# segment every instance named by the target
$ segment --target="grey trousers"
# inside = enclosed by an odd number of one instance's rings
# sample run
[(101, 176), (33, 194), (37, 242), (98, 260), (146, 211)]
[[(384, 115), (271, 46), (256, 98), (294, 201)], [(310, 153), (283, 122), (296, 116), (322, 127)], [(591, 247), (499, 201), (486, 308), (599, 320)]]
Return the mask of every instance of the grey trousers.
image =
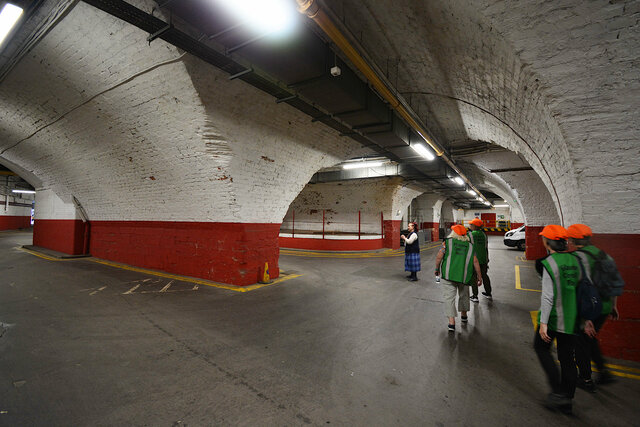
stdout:
[[(444, 301), (444, 308), (445, 316), (450, 317), (457, 317), (457, 311), (469, 311), (470, 307), (469, 292), (469, 286), (462, 283), (448, 281), (442, 278), (441, 283)], [(455, 299), (458, 294), (458, 310), (456, 310)]]

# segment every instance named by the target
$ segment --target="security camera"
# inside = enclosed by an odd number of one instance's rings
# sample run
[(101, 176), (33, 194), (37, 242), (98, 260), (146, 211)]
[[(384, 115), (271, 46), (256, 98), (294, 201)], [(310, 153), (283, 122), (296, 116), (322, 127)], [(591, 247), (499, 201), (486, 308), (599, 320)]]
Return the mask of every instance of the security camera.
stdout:
[(332, 76), (336, 77), (341, 75), (341, 70), (337, 65), (333, 67), (330, 70)]

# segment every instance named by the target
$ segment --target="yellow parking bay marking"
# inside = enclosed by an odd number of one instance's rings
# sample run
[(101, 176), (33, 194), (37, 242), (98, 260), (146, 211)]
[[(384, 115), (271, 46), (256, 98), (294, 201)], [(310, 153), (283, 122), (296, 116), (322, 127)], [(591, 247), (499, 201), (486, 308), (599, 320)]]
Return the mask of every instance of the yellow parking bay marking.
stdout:
[[(392, 257), (404, 256), (404, 250), (387, 250), (380, 252), (353, 252), (345, 253), (310, 251), (303, 251), (288, 249), (281, 249), (279, 253), (286, 255), (302, 257), (331, 258), (347, 258), (351, 259), (356, 258), (369, 258)], [(440, 242), (435, 245), (432, 245), (421, 248), (421, 252), (442, 246)]]
[[(268, 283), (245, 286), (237, 286), (225, 284), (189, 277), (160, 272), (126, 265), (94, 258), (76, 258), (60, 259), (41, 254), (34, 251), (23, 248), (18, 249), (41, 258), (51, 261), (67, 261), (86, 260), (112, 267), (175, 280), (192, 283), (196, 285), (201, 285), (239, 292), (247, 292), (273, 285), (302, 276), (301, 274), (281, 274), (280, 277)], [(132, 294), (140, 285), (138, 284), (123, 294)], [(143, 282), (148, 281), (152, 279), (145, 279)], [(193, 291), (198, 289), (194, 286)]]
[[(614, 375), (621, 377), (629, 378), (633, 379), (640, 380), (640, 375), (635, 375), (631, 373), (640, 373), (640, 369), (636, 368), (619, 365), (613, 364), (609, 364), (605, 363), (605, 367), (609, 368), (609, 372)], [(530, 311), (530, 314), (534, 330), (537, 330), (537, 317), (538, 311)], [(623, 372), (617, 372), (621, 370)], [(593, 369), (596, 371), (598, 369)]]
[(515, 265), (515, 288), (518, 290), (528, 291), (535, 292), (541, 292), (541, 290), (533, 289), (522, 288), (520, 278), (520, 272), (519, 265)]

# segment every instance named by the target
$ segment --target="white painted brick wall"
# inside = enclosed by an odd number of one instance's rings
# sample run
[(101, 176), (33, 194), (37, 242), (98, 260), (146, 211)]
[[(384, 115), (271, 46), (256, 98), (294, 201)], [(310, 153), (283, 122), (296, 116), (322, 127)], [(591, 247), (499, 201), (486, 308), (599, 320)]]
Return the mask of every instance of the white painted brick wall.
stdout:
[(435, 222), (439, 224), (442, 212), (442, 204), (444, 199), (440, 194), (424, 193), (412, 201), (412, 210), (414, 213), (414, 218), (420, 222)]
[(290, 203), (318, 169), (335, 164), (363, 150), (359, 144), (343, 137), (319, 123), (311, 123), (309, 117), (240, 81), (229, 82), (226, 74), (188, 55), (174, 63), (158, 65), (181, 56), (177, 50), (156, 39), (149, 47), (146, 41), (147, 34), (80, 2), (69, 15), (41, 41), (0, 86), (0, 119), (4, 125), (0, 130), (0, 155), (31, 172), (43, 181), (42, 186), (62, 195), (73, 195), (80, 201), (92, 220), (152, 220), (280, 223)]
[[(566, 225), (581, 221), (589, 223), (596, 232), (640, 232), (640, 227), (634, 219), (640, 206), (640, 171), (638, 138), (640, 134), (640, 70), (638, 66), (640, 38), (640, 3), (636, 0), (619, 1), (541, 0), (510, 2), (502, 0), (455, 0), (424, 2), (409, 1), (381, 2), (371, 0), (355, 3), (327, 0), (384, 70), (390, 62), (389, 75), (401, 92), (422, 92), (407, 98), (439, 138), (456, 142), (471, 139), (493, 142), (522, 154), (538, 174), (561, 212)], [(535, 214), (529, 221), (538, 222), (543, 214)], [(520, 194), (529, 190), (515, 187)]]
[(34, 216), (35, 220), (43, 219), (64, 220), (71, 220), (80, 219), (80, 218), (73, 203), (66, 203), (60, 198), (50, 189), (38, 189), (36, 195), (36, 199)]
[(408, 205), (419, 191), (406, 186), (401, 177), (381, 178), (363, 179), (325, 183), (308, 184), (292, 203), (283, 222), (283, 227), (290, 230), (295, 210), (295, 230), (322, 230), (322, 212), (325, 211), (325, 231), (358, 232), (358, 211), (361, 211), (361, 231), (367, 233), (380, 233), (382, 212), (384, 220), (400, 220)]

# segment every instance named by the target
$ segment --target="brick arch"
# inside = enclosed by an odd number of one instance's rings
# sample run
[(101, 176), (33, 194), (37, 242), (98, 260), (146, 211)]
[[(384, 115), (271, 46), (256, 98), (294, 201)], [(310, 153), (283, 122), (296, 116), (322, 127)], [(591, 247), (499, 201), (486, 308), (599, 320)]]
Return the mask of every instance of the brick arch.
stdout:
[[(285, 105), (277, 105), (271, 97), (239, 81), (229, 82), (224, 73), (182, 53), (158, 39), (149, 45), (145, 33), (80, 1), (16, 66), (0, 86), (0, 156), (40, 178), (38, 189), (60, 195), (63, 206), (74, 196), (87, 212), (91, 225), (91, 253), (96, 256), (135, 265), (242, 285), (255, 283), (265, 262), (269, 262), (275, 278), (278, 273), (278, 230), (288, 206), (318, 168), (338, 163), (362, 147)], [(63, 220), (78, 221), (69, 210)], [(154, 3), (141, 1), (149, 9)]]

